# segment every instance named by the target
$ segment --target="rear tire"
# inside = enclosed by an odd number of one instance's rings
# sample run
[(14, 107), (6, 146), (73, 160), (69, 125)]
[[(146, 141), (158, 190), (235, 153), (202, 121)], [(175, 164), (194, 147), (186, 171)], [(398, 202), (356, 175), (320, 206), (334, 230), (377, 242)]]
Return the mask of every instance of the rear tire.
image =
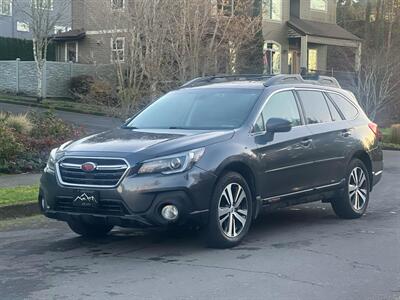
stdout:
[(84, 237), (102, 237), (107, 236), (109, 232), (115, 227), (111, 225), (107, 225), (103, 223), (90, 223), (82, 221), (74, 220), (67, 222), (71, 230), (80, 235)]
[(331, 202), (332, 207), (337, 216), (346, 219), (353, 219), (360, 218), (365, 213), (369, 203), (370, 181), (367, 169), (362, 161), (358, 159), (353, 159), (350, 163), (348, 167), (344, 191), (340, 197)]
[(207, 242), (210, 247), (217, 248), (229, 248), (238, 245), (246, 235), (252, 222), (253, 208), (252, 194), (246, 180), (239, 174), (235, 172), (227, 172), (218, 181), (214, 191), (210, 209), (209, 223), (207, 227)]

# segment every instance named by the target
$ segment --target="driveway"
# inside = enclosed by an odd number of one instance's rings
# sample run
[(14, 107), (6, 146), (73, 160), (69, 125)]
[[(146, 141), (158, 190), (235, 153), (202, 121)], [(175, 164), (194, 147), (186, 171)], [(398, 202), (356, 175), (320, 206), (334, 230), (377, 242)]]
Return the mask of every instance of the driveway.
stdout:
[(229, 251), (204, 248), (200, 233), (117, 229), (107, 239), (85, 240), (71, 233), (65, 224), (40, 217), (0, 223), (0, 299), (196, 299), (345, 299), (389, 299), (400, 299), (400, 152), (385, 152), (385, 162), (386, 168), (382, 182), (374, 189), (367, 215), (359, 220), (341, 220), (334, 215), (329, 205), (318, 203), (298, 206), (263, 215), (254, 225), (244, 243)]
[[(107, 117), (76, 113), (72, 112), (60, 111), (55, 111), (55, 114), (60, 118), (69, 123), (81, 126), (86, 129), (86, 133), (94, 133), (103, 131), (114, 128), (119, 126), (123, 123), (120, 119)], [(47, 111), (47, 109), (5, 103), (0, 103), (0, 111), (7, 111), (16, 114), (21, 113), (25, 113), (29, 111)]]

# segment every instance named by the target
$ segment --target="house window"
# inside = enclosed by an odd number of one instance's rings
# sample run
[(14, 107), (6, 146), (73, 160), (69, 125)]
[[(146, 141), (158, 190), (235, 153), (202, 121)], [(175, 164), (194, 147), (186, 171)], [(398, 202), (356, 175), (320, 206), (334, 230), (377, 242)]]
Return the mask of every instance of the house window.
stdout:
[(17, 25), (16, 25), (18, 33), (19, 32), (29, 32), (29, 24), (25, 23), (26, 22), (21, 22), (17, 21)]
[(32, 4), (35, 8), (40, 9), (53, 10), (54, 6), (54, 0), (32, 0)]
[(111, 0), (111, 6), (113, 10), (123, 10), (125, 7), (125, 0)]
[(225, 16), (232, 16), (234, 13), (234, 6), (235, 0), (212, 0), (211, 4), (212, 6), (212, 15), (216, 15), (221, 14)]
[(78, 61), (78, 42), (67, 42), (65, 48), (65, 57), (67, 62), (72, 62), (77, 63)]
[(12, 4), (11, 0), (0, 0), (0, 15), (12, 16)]
[(311, 0), (310, 3), (311, 9), (315, 10), (326, 11), (327, 11), (327, 0)]
[(125, 51), (125, 38), (123, 37), (119, 37), (115, 39), (111, 39), (112, 55), (112, 62), (123, 62), (125, 57), (124, 53)]
[(310, 72), (314, 72), (318, 70), (318, 53), (317, 49), (309, 49), (308, 52), (308, 69)]
[(61, 26), (55, 25), (54, 28), (54, 33), (56, 34), (60, 33), (65, 32), (67, 31), (67, 27), (65, 26)]
[(263, 0), (262, 4), (263, 8), (263, 18), (268, 19), (266, 20), (281, 21), (282, 19), (282, 0)]
[(281, 48), (280, 44), (277, 43), (272, 41), (267, 41), (264, 45), (263, 53), (264, 73), (267, 74), (280, 74), (281, 72)]

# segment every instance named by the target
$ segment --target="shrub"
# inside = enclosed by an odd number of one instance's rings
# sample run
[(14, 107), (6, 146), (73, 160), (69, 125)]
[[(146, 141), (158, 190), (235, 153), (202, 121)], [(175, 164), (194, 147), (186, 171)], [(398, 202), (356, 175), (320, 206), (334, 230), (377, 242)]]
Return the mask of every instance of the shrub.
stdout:
[(34, 113), (24, 116), (32, 126), (29, 133), (27, 130), (15, 130), (15, 121), (11, 127), (8, 121), (13, 115), (3, 115), (4, 120), (0, 122), (0, 173), (14, 173), (34, 171), (39, 171), (44, 168), (49, 152), (55, 147), (57, 147), (69, 140), (78, 138), (83, 133), (80, 129), (65, 123), (51, 112), (44, 113)]
[(37, 138), (41, 139), (46, 138), (54, 138), (59, 139), (57, 138), (63, 139), (67, 136), (73, 135), (74, 131), (74, 127), (66, 123), (62, 120), (56, 117), (52, 111), (48, 111), (43, 113), (30, 113), (29, 117), (34, 126), (32, 130), (31, 135), (33, 138)]
[(15, 160), (20, 154), (24, 152), (24, 148), (22, 143), (18, 141), (18, 140), (13, 129), (7, 127), (4, 122), (0, 124), (0, 172), (6, 172), (11, 169), (12, 169), (15, 164)]
[(3, 122), (8, 118), (9, 114), (2, 111), (0, 111), (0, 122)]
[(391, 143), (398, 144), (400, 144), (400, 124), (395, 124), (391, 126)]
[(90, 92), (90, 88), (91, 86), (95, 80), (93, 76), (85, 75), (80, 75), (82, 76), (77, 76), (72, 78), (70, 82), (70, 90), (75, 97), (80, 98), (86, 95)]
[(9, 115), (5, 120), (6, 123), (8, 127), (14, 129), (17, 133), (24, 134), (29, 134), (31, 131), (33, 126), (29, 118), (28, 119), (28, 114), (22, 114), (18, 115)]

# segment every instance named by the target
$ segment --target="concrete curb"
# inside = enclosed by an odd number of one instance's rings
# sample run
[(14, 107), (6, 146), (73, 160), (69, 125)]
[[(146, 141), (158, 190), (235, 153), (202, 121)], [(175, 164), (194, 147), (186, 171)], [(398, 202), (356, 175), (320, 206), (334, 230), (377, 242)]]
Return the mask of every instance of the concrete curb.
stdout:
[(40, 210), (39, 206), (37, 202), (32, 202), (30, 203), (13, 205), (0, 207), (0, 220), (14, 219), (15, 218), (27, 217), (35, 215), (40, 214)]
[(106, 113), (98, 112), (87, 112), (77, 109), (69, 108), (65, 108), (51, 107), (53, 106), (37, 103), (30, 103), (32, 102), (14, 100), (4, 99), (0, 98), (0, 102), (24, 106), (33, 107), (37, 107), (45, 109), (52, 109), (58, 111), (62, 111), (78, 113), (83, 114), (98, 116), (107, 116), (107, 114)]
[(396, 151), (400, 151), (400, 149), (395, 147), (391, 147), (389, 146), (390, 147), (385, 146), (381, 148), (383, 149), (381, 150)]

